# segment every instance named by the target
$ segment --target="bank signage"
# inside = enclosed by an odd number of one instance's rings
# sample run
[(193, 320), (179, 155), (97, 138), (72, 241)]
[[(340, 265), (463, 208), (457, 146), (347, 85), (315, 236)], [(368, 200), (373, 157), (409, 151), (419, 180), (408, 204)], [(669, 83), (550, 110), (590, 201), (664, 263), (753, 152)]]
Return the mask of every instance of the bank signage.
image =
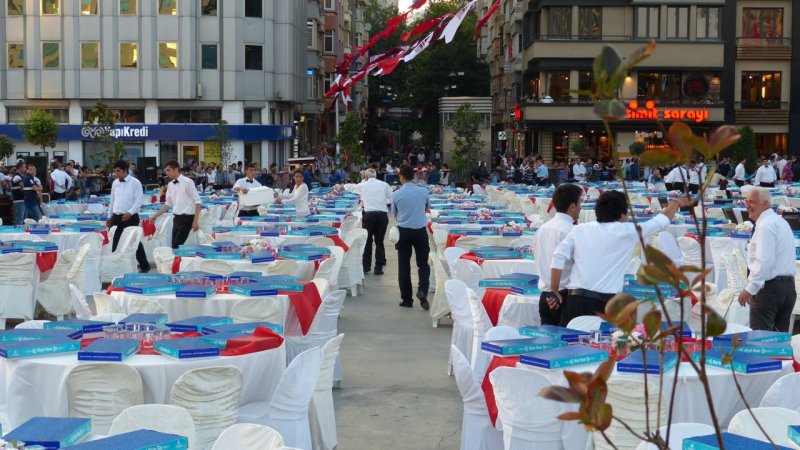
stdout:
[[(217, 125), (193, 124), (166, 124), (150, 125), (134, 124), (132, 125), (118, 125), (110, 129), (96, 126), (85, 127), (81, 125), (59, 125), (57, 136), (57, 141), (93, 141), (103, 136), (106, 131), (112, 138), (127, 141), (201, 141), (214, 140), (219, 134)], [(227, 125), (228, 139), (236, 141), (278, 141), (295, 139), (295, 126), (269, 125)], [(16, 124), (0, 124), (0, 135), (5, 135), (16, 141), (25, 141), (23, 134)]]
[(698, 123), (706, 122), (709, 118), (709, 111), (704, 108), (673, 108), (669, 107), (657, 108), (652, 100), (647, 101), (644, 108), (640, 108), (638, 102), (634, 100), (629, 102), (626, 112), (626, 119), (631, 120), (653, 120), (676, 121), (692, 121)]

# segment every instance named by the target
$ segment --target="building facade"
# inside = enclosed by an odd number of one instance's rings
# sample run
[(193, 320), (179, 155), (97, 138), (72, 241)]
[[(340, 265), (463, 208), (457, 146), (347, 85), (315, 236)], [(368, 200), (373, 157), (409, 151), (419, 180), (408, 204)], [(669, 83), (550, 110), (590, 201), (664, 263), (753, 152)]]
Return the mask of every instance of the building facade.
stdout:
[(94, 129), (83, 127), (88, 112), (101, 98), (116, 115), (118, 124), (115, 135), (125, 143), (128, 159), (142, 156), (157, 157), (160, 164), (172, 158), (186, 165), (194, 161), (220, 162), (220, 149), (212, 142), (218, 134), (217, 122), (226, 120), (234, 161), (256, 162), (265, 167), (274, 162), (281, 164), (292, 154), (295, 146), (294, 117), (307, 97), (307, 60), (305, 35), (308, 12), (307, 0), (266, 1), (168, 0), (156, 2), (133, 0), (6, 0), (0, 9), (0, 133), (18, 140), (16, 151), (21, 156), (32, 156), (41, 150), (24, 142), (17, 126), (34, 108), (50, 112), (60, 124), (58, 144), (43, 157), (73, 159), (88, 165), (99, 164)]
[(477, 137), (481, 144), (481, 148), (477, 156), (479, 161), (489, 162), (492, 148), (491, 143), (492, 126), (491, 124), (492, 104), (492, 99), (487, 97), (441, 97), (438, 104), (440, 117), (440, 147), (442, 151), (442, 161), (452, 165), (452, 152), (455, 147), (454, 140), (456, 133), (449, 124), (454, 115), (462, 105), (467, 104), (471, 105), (474, 112), (478, 114), (479, 120)]

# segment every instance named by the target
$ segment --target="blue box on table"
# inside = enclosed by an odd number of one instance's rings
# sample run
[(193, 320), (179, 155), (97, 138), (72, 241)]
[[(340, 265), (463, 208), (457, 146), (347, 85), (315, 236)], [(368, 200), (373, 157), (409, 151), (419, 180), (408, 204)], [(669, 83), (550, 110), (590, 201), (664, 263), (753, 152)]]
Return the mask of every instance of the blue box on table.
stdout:
[(167, 323), (168, 319), (168, 314), (156, 313), (152, 314), (148, 313), (135, 313), (129, 315), (123, 319), (118, 322), (121, 324), (126, 324), (130, 323), (141, 324), (146, 324), (163, 325)]
[(294, 260), (308, 261), (321, 260), (326, 255), (321, 251), (283, 251), (279, 254), (282, 258)]
[(116, 435), (83, 443), (70, 447), (70, 450), (107, 450), (111, 449), (116, 450), (188, 450), (188, 439), (183, 436), (159, 432), (151, 430), (137, 430), (130, 432)]
[(214, 260), (239, 260), (243, 259), (242, 253), (238, 252), (207, 251), (199, 251), (195, 254), (200, 258)]
[(87, 418), (64, 418), (34, 417), (3, 436), (3, 440), (24, 442), (26, 447), (38, 445), (48, 449), (58, 449), (72, 446), (89, 434), (91, 430), (91, 420)]
[(246, 284), (229, 286), (229, 292), (250, 297), (270, 296), (277, 295), (278, 289), (270, 285), (259, 283), (248, 283)]
[[(735, 352), (729, 355), (732, 357), (732, 363), (723, 364), (723, 360), (724, 352), (718, 349), (713, 349), (706, 352), (706, 364), (713, 367), (717, 367), (726, 369), (730, 369), (732, 365), (734, 371), (744, 374), (752, 374), (756, 373), (782, 371), (782, 362), (771, 358), (750, 354)], [(698, 351), (692, 354), (693, 361), (699, 362), (701, 355)]]
[(48, 329), (32, 329), (16, 328), (0, 332), (0, 342), (9, 342), (24, 341), (53, 338), (68, 338), (74, 331), (70, 330)]
[(175, 256), (196, 256), (198, 252), (202, 252), (211, 250), (211, 247), (202, 245), (181, 245), (175, 252)]
[(216, 287), (213, 285), (185, 285), (179, 289), (175, 292), (177, 298), (202, 298), (204, 299), (213, 296), (216, 292)]
[(0, 254), (22, 253), (24, 249), (13, 247), (0, 246)]
[(654, 350), (637, 350), (626, 357), (617, 363), (617, 371), (625, 373), (645, 373), (658, 375), (672, 370), (677, 364), (678, 360), (678, 356), (676, 352), (666, 351), (663, 354), (663, 363), (658, 351)]
[(167, 323), (166, 326), (170, 328), (174, 332), (197, 332), (202, 331), (203, 327), (215, 325), (229, 324), (233, 323), (232, 318), (220, 316), (198, 316)]
[(158, 341), (154, 343), (154, 350), (162, 355), (177, 359), (186, 359), (220, 356), (220, 349), (212, 344), (197, 338), (177, 338)]
[(599, 330), (600, 331), (602, 335), (610, 335), (615, 332), (621, 329), (611, 322), (604, 321), (600, 323)]
[(78, 361), (103, 361), (122, 362), (140, 350), (141, 344), (138, 340), (130, 339), (110, 339), (102, 338), (92, 343), (78, 352)]
[(225, 277), (228, 280), (239, 280), (243, 278), (254, 278), (261, 277), (262, 273), (258, 271), (236, 271), (229, 274)]
[(521, 259), (521, 253), (515, 250), (499, 251), (489, 250), (491, 251), (479, 250), (476, 249), (472, 252), (478, 257), (484, 259)]
[(209, 244), (215, 249), (219, 249), (221, 248), (232, 247), (238, 248), (241, 247), (237, 244), (233, 242), (229, 241), (216, 241)]
[(12, 341), (0, 342), (0, 357), (8, 359), (14, 359), (28, 357), (45, 356), (78, 352), (81, 346), (80, 341), (67, 337), (58, 337), (21, 341)]
[(531, 285), (538, 285), (539, 277), (540, 276), (526, 273), (509, 273), (509, 274), (501, 275), (500, 279), (501, 278), (521, 280), (525, 280)]
[(734, 337), (738, 337), (739, 342), (753, 342), (772, 343), (791, 342), (791, 335), (785, 332), (781, 332), (764, 330), (755, 330), (746, 332), (727, 334), (720, 335), (713, 338), (715, 342), (732, 342)]
[(800, 447), (800, 425), (790, 425), (788, 428), (788, 436), (791, 442), (795, 444), (796, 446)]
[(39, 252), (49, 252), (58, 250), (58, 245), (52, 242), (44, 241), (39, 241), (19, 240), (17, 241), (12, 241), (12, 246), (28, 251)]
[(511, 289), (512, 293), (518, 295), (526, 296), (541, 295), (541, 290), (536, 286), (512, 286)]
[[(790, 450), (788, 447), (782, 446), (775, 447), (768, 442), (726, 432), (722, 432), (722, 436), (725, 450), (776, 450)], [(683, 450), (716, 450), (720, 449), (715, 433), (710, 435), (685, 438), (683, 442)]]
[(77, 339), (93, 334), (102, 333), (104, 327), (116, 324), (112, 322), (78, 319), (66, 319), (61, 321), (51, 322), (47, 322), (43, 325), (44, 329), (67, 330), (71, 331), (70, 337)]
[(172, 281), (173, 275), (169, 274), (155, 273), (125, 273), (121, 279), (135, 281), (156, 281), (167, 282)]
[(739, 344), (734, 350), (733, 346), (726, 342), (721, 342), (715, 341), (712, 348), (720, 350), (726, 353), (735, 352), (773, 358), (792, 358), (793, 354), (793, 349), (789, 343), (772, 343), (750, 342), (746, 342)]
[(275, 262), (275, 255), (271, 252), (251, 252), (247, 254), (247, 259), (252, 263), (258, 263)]
[(479, 287), (493, 287), (510, 288), (516, 286), (523, 287), (527, 287), (531, 285), (530, 281), (526, 279), (508, 278), (485, 278), (479, 281)]
[[(684, 321), (685, 322), (677, 322), (673, 321), (672, 323), (674, 327), (678, 327), (681, 332), (681, 337), (687, 338), (691, 338), (693, 335), (692, 331), (688, 323)], [(670, 328), (669, 322), (663, 321), (662, 324), (662, 330), (666, 330)]]
[(520, 355), (520, 363), (536, 367), (550, 369), (557, 369), (570, 367), (580, 365), (603, 362), (607, 360), (610, 354), (607, 351), (586, 346), (578, 345), (571, 345), (569, 346)]
[(281, 334), (283, 333), (283, 327), (280, 325), (264, 321), (257, 322), (249, 322), (230, 324), (212, 325), (201, 328), (202, 333), (207, 334), (226, 332), (232, 332), (251, 333), (258, 327), (264, 327)]
[(554, 325), (538, 325), (540, 326), (522, 327), (519, 331), (521, 335), (535, 337), (545, 337), (555, 339), (559, 339), (569, 343), (578, 342), (580, 335), (589, 335), (589, 332), (571, 329)]
[(564, 341), (547, 338), (520, 338), (514, 339), (487, 341), (481, 342), (481, 349), (499, 355), (516, 355), (563, 347), (568, 344)]
[(183, 271), (173, 275), (176, 276), (186, 278), (202, 278), (208, 280), (223, 280), (225, 277), (222, 275), (201, 271)]
[(259, 232), (259, 236), (264, 237), (279, 237), (280, 235), (280, 231), (278, 230), (263, 230)]
[(167, 293), (174, 293), (183, 287), (183, 284), (164, 282), (155, 282), (148, 284), (140, 284), (132, 286), (127, 286), (123, 287), (124, 292), (125, 292), (143, 295), (151, 295)]

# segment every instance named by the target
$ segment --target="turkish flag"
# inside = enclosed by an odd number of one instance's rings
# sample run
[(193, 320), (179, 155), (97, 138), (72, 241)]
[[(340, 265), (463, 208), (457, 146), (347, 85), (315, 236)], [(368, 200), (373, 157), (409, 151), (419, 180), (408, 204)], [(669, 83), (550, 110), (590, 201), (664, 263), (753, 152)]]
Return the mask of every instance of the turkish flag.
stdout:
[(483, 26), (487, 23), (490, 17), (496, 12), (500, 5), (501, 0), (495, 0), (494, 2), (488, 10), (484, 17), (477, 23), (476, 28), (474, 35), (474, 40), (477, 40), (478, 34)]

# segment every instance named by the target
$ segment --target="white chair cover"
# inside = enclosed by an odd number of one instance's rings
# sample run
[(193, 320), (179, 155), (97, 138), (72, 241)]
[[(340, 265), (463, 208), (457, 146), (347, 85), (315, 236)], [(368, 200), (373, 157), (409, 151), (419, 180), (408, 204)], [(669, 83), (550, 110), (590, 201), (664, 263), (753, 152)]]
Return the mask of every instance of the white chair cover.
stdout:
[(691, 265), (699, 267), (701, 262), (701, 251), (700, 244), (694, 239), (689, 237), (681, 236), (676, 239), (676, 240), (680, 249), (683, 261), (685, 265)]
[(123, 309), (122, 304), (118, 301), (116, 297), (101, 292), (97, 292), (93, 294), (96, 313), (97, 315), (106, 314), (125, 314), (125, 310)]
[(439, 320), (447, 315), (450, 311), (444, 286), (448, 279), (448, 275), (441, 261), (435, 253), (429, 254), (429, 264), (433, 267), (433, 271), (435, 279), (435, 292), (430, 307), (429, 313), (433, 323), (436, 328)]
[(362, 229), (357, 231), (364, 231), (365, 233), (358, 233), (349, 245), (349, 250), (345, 253), (342, 264), (339, 271), (338, 286), (341, 289), (349, 289), (352, 297), (358, 295), (358, 285), (364, 282), (364, 276), (362, 258), (366, 242), (366, 231)]
[(71, 307), (75, 312), (77, 319), (89, 319), (92, 317), (92, 313), (84, 295), (74, 284), (70, 284), (69, 287)]
[(331, 291), (339, 290), (339, 285), (338, 281), (341, 270), (342, 265), (344, 261), (345, 254), (344, 250), (340, 247), (334, 245), (327, 248), (331, 251), (331, 256), (329, 259), (335, 260), (335, 265), (329, 278), (327, 278), (329, 282)]
[(318, 380), (309, 405), (309, 423), (312, 440), (313, 449), (333, 450), (337, 445), (337, 435), (332, 391), (334, 378), (334, 366), (339, 354), (340, 346), (345, 334), (341, 334), (326, 343), (322, 348), (323, 359)]
[[(608, 382), (608, 388), (607, 403), (611, 404), (615, 415), (625, 422), (635, 431), (640, 434), (644, 432), (647, 426), (646, 418), (644, 381), (633, 379), (619, 379), (611, 378)], [(609, 438), (616, 444), (619, 449), (634, 449), (640, 442), (618, 421), (614, 420), (606, 431)], [(667, 415), (667, 408), (662, 408), (659, 415), (657, 408), (658, 400), (661, 395), (658, 384), (648, 380), (648, 394), (647, 403), (650, 408), (649, 416), (651, 429), (655, 427), (660, 416), (660, 423), (666, 423)], [(607, 450), (611, 448), (599, 433), (593, 433), (594, 450)]]
[(117, 323), (127, 317), (127, 314), (122, 314), (113, 313), (109, 314), (102, 314), (90, 317), (91, 320), (97, 321), (110, 322)]
[(155, 265), (159, 273), (166, 274), (172, 274), (172, 265), (175, 257), (173, 249), (169, 247), (158, 247), (153, 250), (153, 256)]
[(135, 254), (143, 234), (142, 228), (138, 227), (128, 227), (123, 230), (122, 235), (119, 241), (116, 251), (102, 257), (101, 278), (102, 282), (110, 282), (117, 277), (129, 273), (137, 272), (137, 266), (135, 258)]
[(339, 235), (344, 239), (348, 235), (350, 231), (360, 226), (361, 219), (355, 216), (351, 216), (344, 219), (341, 224), (339, 230)]
[(315, 277), (315, 278), (311, 280), (315, 285), (321, 298), (323, 298), (328, 295), (331, 291), (329, 282), (324, 278)]
[(598, 330), (603, 319), (598, 316), (590, 316), (579, 316), (574, 318), (567, 324), (567, 328), (583, 331), (587, 331)]
[(322, 248), (326, 248), (330, 246), (334, 246), (335, 244), (333, 240), (327, 237), (323, 236), (315, 236), (308, 238), (304, 243), (312, 245)]
[(482, 351), (480, 348), (482, 340), (485, 340), (485, 336), (489, 329), (493, 326), (489, 317), (481, 301), (476, 296), (472, 290), (468, 289), (467, 294), (468, 299), (472, 316), (473, 335), (472, 354), (470, 360), (474, 366), (476, 359), (476, 355)]
[(224, 430), (215, 443), (211, 450), (255, 449), (266, 450), (280, 450), (285, 449), (283, 439), (278, 431), (263, 425), (244, 423), (240, 423), (231, 426)]
[(460, 256), (467, 252), (465, 249), (457, 247), (451, 247), (444, 250), (444, 255), (446, 262), (447, 260), (449, 270), (450, 270), (452, 274), (452, 268), (455, 262), (459, 260)]
[(502, 434), (490, 423), (485, 397), (480, 385), (475, 378), (468, 360), (456, 346), (452, 344), (450, 355), (457, 385), (463, 401), (463, 411), (460, 450), (495, 450), (502, 448)]
[(224, 214), (220, 224), (222, 226), (235, 226), (237, 222), (237, 215), (239, 206), (238, 202), (233, 202), (229, 204)]
[(731, 254), (733, 250), (737, 248), (737, 244), (731, 239), (709, 239), (709, 246), (711, 253), (711, 257), (715, 268), (714, 275), (714, 281), (719, 287), (723, 289), (727, 287), (727, 270), (725, 262), (726, 256)]
[[(335, 258), (331, 257), (320, 263), (318, 268), (314, 276), (314, 280), (320, 280), (325, 281), (325, 285), (327, 289), (330, 289), (333, 280), (338, 281), (338, 273), (333, 273), (336, 269), (337, 262)], [(321, 291), (319, 295), (324, 296)]]
[(102, 363), (82, 363), (71, 370), (67, 378), (67, 383), (69, 411), (69, 417), (83, 417), (92, 419), (92, 433), (102, 435), (107, 435), (114, 418), (127, 408), (144, 402), (143, 386), (141, 377), (136, 369), (124, 364)]
[(800, 413), (800, 373), (791, 373), (782, 377), (773, 383), (771, 387), (766, 392), (759, 405), (761, 407), (783, 407)]
[(127, 303), (127, 313), (130, 314), (138, 313), (147, 314), (167, 314), (166, 309), (158, 302), (138, 297), (131, 297)]
[(753, 408), (749, 411), (745, 410), (739, 412), (732, 418), (728, 428), (728, 432), (759, 440), (766, 441), (764, 434), (759, 428), (753, 418), (754, 415), (758, 421), (775, 444), (792, 448), (793, 445), (788, 437), (788, 426), (800, 424), (800, 413), (786, 408), (778, 407), (758, 407)]
[[(669, 440), (670, 448), (677, 449), (683, 449), (683, 439), (699, 436), (714, 434), (714, 428), (710, 425), (698, 423), (672, 423), (669, 429)], [(643, 441), (635, 450), (658, 450), (657, 446)], [(665, 438), (667, 437), (667, 426), (662, 426), (659, 430), (660, 435)]]
[(344, 232), (339, 231), (343, 240), (349, 247), (354, 240), (360, 236), (363, 236), (365, 239), (368, 235), (367, 230), (362, 228), (355, 228)]
[(728, 322), (726, 325), (725, 334), (729, 334), (747, 332), (753, 330), (749, 326), (736, 323)]
[(474, 195), (486, 195), (486, 191), (478, 184), (473, 184), (472, 186), (472, 190)]
[[(84, 258), (83, 264), (72, 270), (75, 272), (71, 277), (85, 295), (89, 295), (102, 289), (101, 284), (101, 263), (103, 248), (103, 236), (98, 233), (89, 233), (82, 236), (79, 240), (79, 249), (85, 245), (90, 244), (88, 250)], [(109, 241), (108, 249), (110, 250), (111, 246)]]
[(222, 260), (209, 260), (205, 259), (200, 262), (199, 266), (199, 270), (219, 275), (226, 276), (236, 271), (235, 267), (230, 263), (226, 261)]
[(459, 248), (463, 249), (467, 251), (471, 251), (481, 246), (485, 245), (486, 239), (481, 236), (465, 236), (460, 238), (455, 242), (455, 246)]
[(162, 216), (157, 224), (157, 228), (154, 240), (157, 240), (157, 246), (171, 248), (172, 240), (172, 226), (174, 218), (172, 214), (167, 216)]
[[(461, 280), (449, 280), (445, 282), (445, 289), (452, 318), (454, 322), (451, 340), (451, 346), (457, 348), (460, 353), (464, 355), (468, 355), (467, 360), (468, 364), (472, 355), (473, 337), (473, 328), (471, 307), (468, 298), (468, 288)], [(451, 358), (448, 362), (448, 375), (452, 373), (453, 362), (451, 352)]]
[(541, 325), (541, 321), (538, 303), (531, 303), (526, 297), (510, 294), (506, 296), (499, 314), (497, 325), (499, 326), (503, 325), (510, 326), (515, 329), (528, 326), (536, 326)]
[(198, 450), (209, 449), (224, 429), (236, 423), (237, 414), (243, 387), (242, 374), (235, 366), (223, 366), (194, 369), (185, 373), (175, 382), (170, 394), (169, 404), (183, 407), (190, 413), (194, 421), (197, 433), (196, 446)]
[(683, 259), (681, 250), (674, 236), (668, 232), (662, 231), (657, 236), (659, 244), (660, 250), (670, 258), (676, 266), (680, 267), (683, 263)]
[(37, 294), (39, 304), (50, 314), (55, 316), (60, 320), (72, 310), (71, 306), (68, 280), (67, 276), (71, 265), (75, 256), (75, 250), (69, 249), (62, 252), (58, 257), (56, 263), (49, 273), (47, 280), (41, 281), (38, 287)]
[[(484, 336), (483, 341), (491, 341), (513, 339), (521, 338), (518, 330), (509, 326), (497, 326), (489, 329)], [(481, 350), (476, 353), (474, 360), (471, 363), (476, 381), (477, 380), (483, 380), (484, 377), (493, 355), (491, 353)]]
[(122, 411), (112, 422), (109, 432), (111, 436), (144, 429), (183, 436), (187, 437), (190, 450), (195, 449), (196, 430), (192, 417), (187, 410), (179, 406), (158, 404), (133, 405)]
[(35, 300), (35, 295), (39, 272), (35, 262), (36, 255), (32, 253), (12, 253), (0, 255), (0, 328), (5, 328), (5, 322), (7, 318), (32, 319), (34, 314)]
[(15, 329), (43, 329), (45, 323), (49, 323), (49, 320), (28, 320), (21, 323), (15, 326)]
[[(301, 353), (311, 348), (320, 348), (331, 339), (337, 336), (337, 326), (339, 314), (343, 305), (347, 293), (343, 290), (338, 290), (327, 295), (323, 300), (306, 335), (285, 335), (286, 343), (287, 362), (289, 362)], [(342, 380), (338, 359), (337, 360), (334, 370), (334, 380), (338, 382)]]
[(507, 367), (499, 367), (489, 375), (493, 388), (498, 411), (498, 420), (502, 423), (504, 446), (505, 450), (539, 449), (544, 450), (563, 450), (562, 433), (563, 424), (557, 417), (561, 412), (560, 403), (540, 397), (537, 393), (553, 383), (545, 376), (530, 370)]
[(286, 312), (281, 303), (272, 298), (252, 298), (239, 300), (233, 307), (230, 315), (235, 323), (257, 322), (263, 321), (285, 326), (287, 310)]
[(450, 266), (451, 274), (451, 278), (459, 280), (463, 282), (478, 295), (481, 297), (486, 290), (478, 284), (484, 277), (482, 268), (476, 263), (470, 260), (465, 260), (459, 259)]
[(265, 271), (266, 275), (296, 275), (299, 271), (297, 262), (292, 260), (276, 260), (276, 261), (269, 263), (266, 267)]
[(312, 445), (309, 425), (308, 406), (313, 394), (320, 372), (323, 357), (321, 348), (312, 348), (300, 354), (289, 364), (280, 381), (270, 402), (256, 402), (243, 405), (239, 411), (238, 422), (257, 423), (269, 426), (279, 431), (283, 437), (286, 444), (305, 449), (311, 449)]

